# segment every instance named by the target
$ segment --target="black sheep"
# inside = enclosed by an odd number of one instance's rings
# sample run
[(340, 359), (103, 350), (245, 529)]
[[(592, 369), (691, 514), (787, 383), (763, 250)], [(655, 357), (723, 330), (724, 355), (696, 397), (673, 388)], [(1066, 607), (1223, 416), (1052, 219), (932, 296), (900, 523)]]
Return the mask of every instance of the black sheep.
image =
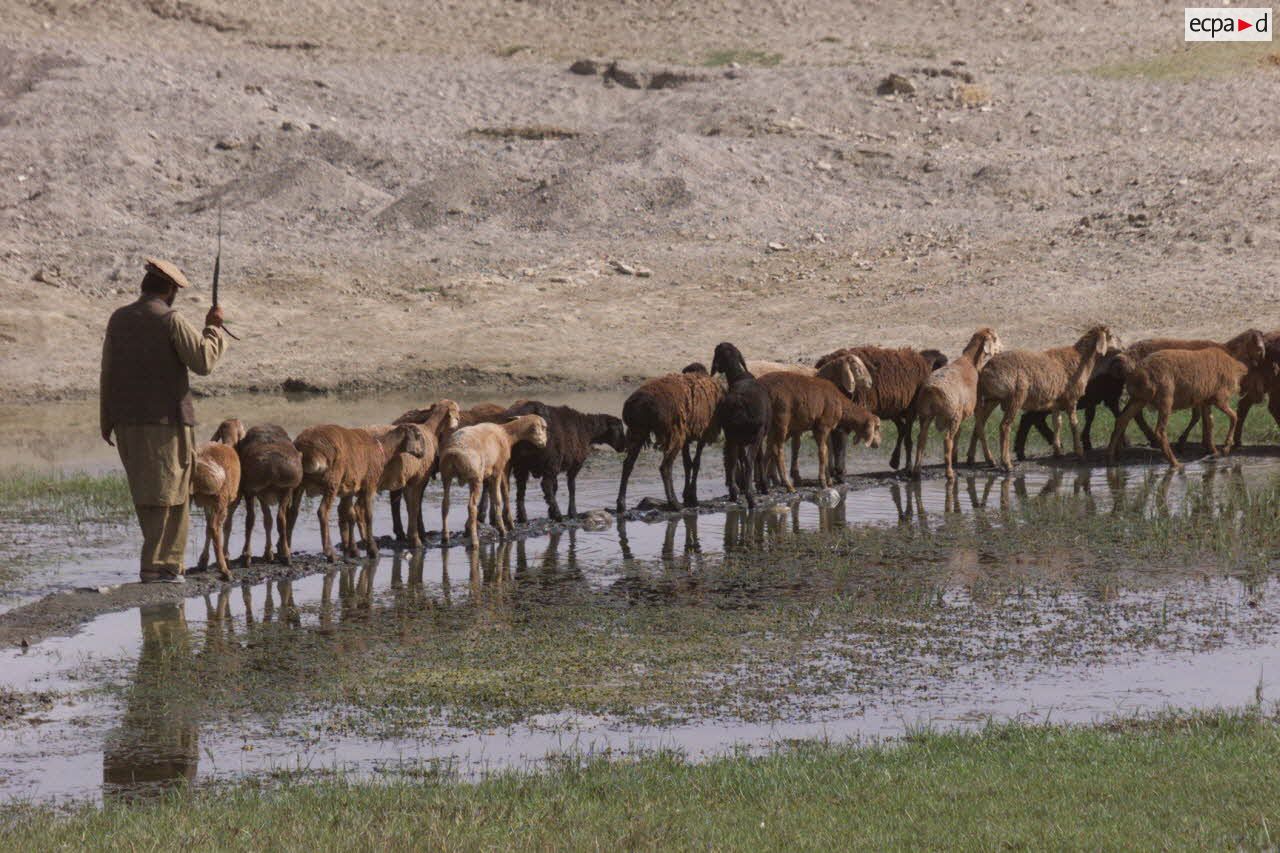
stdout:
[(557, 502), (558, 475), (564, 473), (567, 479), (569, 498), (568, 511), (570, 516), (576, 516), (576, 478), (590, 453), (593, 445), (606, 445), (621, 453), (626, 449), (625, 429), (622, 421), (615, 416), (604, 414), (585, 414), (567, 406), (550, 406), (538, 401), (520, 401), (506, 410), (504, 417), (536, 414), (547, 422), (548, 441), (545, 447), (539, 448), (522, 441), (512, 447), (511, 466), (516, 478), (517, 492), (517, 520), (521, 523), (527, 522), (525, 503), (526, 486), (530, 475), (540, 478), (549, 517), (557, 522), (563, 518)]
[(730, 500), (737, 501), (739, 486), (744, 490), (748, 507), (754, 507), (753, 489), (755, 485), (752, 467), (759, 455), (771, 421), (771, 405), (768, 391), (759, 384), (747, 368), (741, 352), (731, 343), (721, 342), (715, 349), (711, 369), (711, 374), (724, 373), (729, 386), (716, 408), (715, 421), (725, 436), (724, 465)]

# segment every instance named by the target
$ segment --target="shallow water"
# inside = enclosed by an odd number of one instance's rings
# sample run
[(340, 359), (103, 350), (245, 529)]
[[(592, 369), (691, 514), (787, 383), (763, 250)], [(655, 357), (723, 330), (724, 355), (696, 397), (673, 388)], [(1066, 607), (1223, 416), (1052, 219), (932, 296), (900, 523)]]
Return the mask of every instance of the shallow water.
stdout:
[[(747, 722), (731, 714), (661, 726), (642, 725), (565, 710), (494, 730), (453, 727), (442, 717), (407, 737), (363, 737), (332, 729), (323, 714), (299, 708), (279, 719), (219, 718), (183, 704), (183, 697), (129, 687), (197, 654), (235, 660), (228, 652), (262, 640), (264, 624), (281, 626), (272, 642), (286, 642), (380, 613), (417, 613), (423, 608), (505, 607), (514, 598), (529, 607), (579, 588), (628, 606), (643, 591), (646, 572), (695, 577), (706, 559), (726, 549), (765, 547), (778, 540), (859, 523), (924, 527), (940, 524), (948, 512), (1000, 514), (1046, 496), (1065, 496), (1086, 512), (1177, 513), (1191, 488), (1217, 495), (1269, 486), (1280, 476), (1280, 459), (1239, 457), (1229, 461), (1188, 464), (1185, 474), (1170, 475), (1162, 466), (1131, 466), (1112, 473), (1085, 468), (1033, 466), (1014, 476), (986, 473), (961, 478), (953, 489), (941, 481), (862, 480), (834, 507), (804, 501), (752, 511), (711, 512), (646, 522), (623, 522), (599, 531), (579, 529), (468, 551), (428, 549), (416, 555), (398, 552), (293, 581), (223, 588), (221, 595), (103, 615), (74, 636), (48, 639), (29, 649), (0, 652), (4, 688), (26, 694), (52, 690), (71, 696), (0, 729), (0, 797), (40, 800), (89, 799), (145, 793), (177, 778), (203, 783), (248, 775), (341, 770), (358, 775), (446, 770), (470, 777), (491, 769), (539, 764), (557, 753), (616, 753), (671, 746), (701, 757), (740, 747), (760, 749), (794, 738), (894, 737), (920, 724), (974, 726), (989, 718), (1086, 722), (1119, 713), (1234, 705), (1272, 697), (1269, 676), (1280, 663), (1280, 596), (1271, 578), (1249, 581), (1216, 574), (1163, 576), (1096, 589), (1038, 592), (1035, 577), (1049, 585), (1059, 566), (1028, 557), (1032, 580), (1021, 595), (1020, 612), (1046, 623), (1104, 600), (1118, 613), (1158, 610), (1172, 600), (1196, 601), (1201, 621), (1187, 625), (1195, 643), (1087, 648), (1087, 654), (1011, 662), (994, 669), (977, 665), (887, 679), (889, 688), (841, 694), (812, 712), (786, 713), (774, 723)], [(987, 558), (964, 549), (937, 556), (947, 568), (943, 605), (958, 608), (1000, 608), (978, 598)], [(601, 460), (583, 478), (579, 509), (610, 504), (616, 484), (616, 462)], [(1022, 643), (1019, 628), (997, 626), (985, 640)], [(123, 691), (90, 690), (105, 680), (123, 684)], [(657, 493), (651, 478), (632, 497)], [(707, 469), (704, 483), (718, 483), (718, 471)], [(507, 588), (506, 598), (488, 596), (490, 588)]]

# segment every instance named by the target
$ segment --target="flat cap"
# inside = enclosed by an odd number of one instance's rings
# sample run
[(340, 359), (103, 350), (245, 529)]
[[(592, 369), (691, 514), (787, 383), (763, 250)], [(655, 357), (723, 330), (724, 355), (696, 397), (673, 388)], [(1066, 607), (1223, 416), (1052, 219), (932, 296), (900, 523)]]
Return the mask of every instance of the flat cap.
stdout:
[(189, 283), (182, 271), (175, 265), (167, 261), (151, 257), (144, 257), (145, 269), (150, 272), (156, 272), (173, 282), (179, 288), (189, 287)]

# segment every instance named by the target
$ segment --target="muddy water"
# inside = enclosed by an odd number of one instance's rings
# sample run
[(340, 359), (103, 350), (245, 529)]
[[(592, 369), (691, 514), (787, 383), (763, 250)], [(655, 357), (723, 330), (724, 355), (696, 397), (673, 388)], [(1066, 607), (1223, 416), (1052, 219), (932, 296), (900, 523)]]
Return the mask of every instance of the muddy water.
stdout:
[[(1011, 665), (995, 675), (977, 668), (903, 680), (884, 691), (837, 696), (834, 707), (764, 725), (728, 717), (662, 727), (638, 726), (566, 710), (491, 732), (451, 726), (442, 719), (411, 737), (375, 738), (328, 732), (322, 716), (296, 709), (282, 719), (213, 719), (163, 691), (93, 691), (105, 671), (121, 673), (125, 683), (148, 681), (195, 654), (219, 656), (227, 645), (253, 642), (255, 626), (282, 624), (299, 637), (413, 602), (467, 609), (489, 584), (510, 576), (516, 593), (532, 599), (549, 583), (578, 583), (601, 591), (623, 589), (632, 566), (654, 564), (675, 574), (696, 572), (704, 559), (725, 548), (749, 548), (850, 524), (936, 525), (947, 512), (978, 513), (1014, 508), (1043, 495), (1069, 496), (1088, 512), (1107, 513), (1123, 506), (1143, 512), (1177, 512), (1189, 487), (1214, 492), (1267, 485), (1280, 476), (1280, 463), (1267, 457), (1188, 465), (1185, 475), (1169, 476), (1162, 468), (1134, 466), (1109, 479), (1102, 470), (1032, 467), (1018, 476), (987, 474), (964, 478), (951, 490), (940, 480), (863, 482), (834, 507), (802, 501), (754, 512), (691, 514), (652, 523), (625, 522), (601, 531), (573, 530), (469, 553), (429, 549), (415, 556), (398, 553), (290, 582), (225, 588), (220, 595), (101, 616), (74, 636), (48, 639), (28, 650), (0, 653), (4, 688), (26, 694), (55, 690), (73, 698), (27, 712), (23, 722), (0, 728), (0, 797), (47, 800), (141, 795), (180, 779), (201, 783), (250, 775), (340, 770), (357, 775), (445, 770), (471, 776), (500, 767), (537, 765), (555, 753), (616, 753), (670, 746), (700, 757), (739, 747), (759, 749), (793, 738), (893, 736), (919, 724), (975, 725), (990, 717), (1085, 722), (1118, 713), (1241, 704), (1274, 696), (1269, 679), (1280, 664), (1280, 634), (1263, 618), (1280, 612), (1280, 592), (1272, 579), (1247, 583), (1230, 577), (1172, 578), (1157, 585), (1113, 593), (1139, 608), (1158, 608), (1171, 596), (1193, 596), (1221, 615), (1211, 629), (1224, 635), (1204, 651), (1150, 648), (1044, 665)], [(942, 596), (959, 607), (969, 602), (965, 565), (980, 557), (959, 552), (939, 556), (958, 567)], [(582, 507), (609, 503), (614, 475), (607, 465), (583, 486)], [(1088, 606), (1087, 591), (1056, 595), (1040, 616), (1050, 621), (1059, 607)]]

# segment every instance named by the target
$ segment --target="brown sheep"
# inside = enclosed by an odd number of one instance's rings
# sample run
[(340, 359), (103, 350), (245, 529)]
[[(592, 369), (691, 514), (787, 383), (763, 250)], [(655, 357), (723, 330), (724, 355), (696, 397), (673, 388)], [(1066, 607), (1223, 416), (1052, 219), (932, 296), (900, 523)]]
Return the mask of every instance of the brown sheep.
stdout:
[(307, 428), (299, 434), (294, 443), (302, 456), (303, 478), (292, 499), (289, 523), (290, 541), (302, 493), (322, 496), (318, 512), (324, 556), (331, 562), (336, 560), (327, 520), (334, 501), (338, 499), (339, 528), (344, 556), (357, 557), (355, 531), (357, 525), (369, 556), (377, 556), (377, 547), (371, 528), (373, 503), (386, 461), (396, 452), (424, 453), (420, 432), (405, 423), (389, 431), (381, 443), (365, 430), (328, 425)]
[(220, 575), (225, 581), (233, 579), (226, 558), (226, 539), (230, 535), (231, 519), (240, 494), (241, 466), (234, 446), (245, 434), (244, 424), (239, 419), (229, 419), (221, 423), (209, 442), (202, 443), (197, 449), (195, 463), (192, 474), (191, 495), (193, 502), (205, 512), (206, 532), (204, 545), (198, 566), (201, 571), (207, 569), (209, 549), (211, 541)]
[(547, 425), (544, 419), (536, 415), (522, 415), (500, 424), (483, 423), (459, 429), (450, 435), (439, 455), (439, 469), (443, 490), (441, 510), (442, 525), (441, 532), (442, 541), (448, 542), (448, 516), (451, 484), (454, 479), (469, 486), (468, 518), (467, 525), (470, 547), (475, 548), (479, 543), (478, 530), (480, 493), (487, 488), (494, 508), (494, 521), (501, 535), (508, 531), (506, 520), (510, 517), (506, 505), (509, 489), (508, 473), (512, 447), (522, 440), (540, 448), (547, 445)]
[(1238, 418), (1228, 404), (1247, 372), (1266, 360), (1266, 344), (1261, 331), (1249, 330), (1232, 339), (1225, 346), (1200, 349), (1159, 349), (1136, 363), (1127, 355), (1121, 356), (1130, 401), (1115, 425), (1108, 455), (1109, 464), (1115, 464), (1127, 425), (1147, 405), (1157, 408), (1156, 439), (1171, 467), (1181, 467), (1168, 442), (1167, 423), (1173, 409), (1197, 408), (1204, 423), (1204, 443), (1206, 451), (1213, 455), (1219, 454), (1212, 440), (1211, 406), (1227, 414), (1230, 424), (1223, 452), (1229, 454)]
[[(1237, 411), (1238, 418), (1234, 433), (1228, 436), (1232, 447), (1242, 446), (1242, 432), (1249, 412), (1253, 406), (1268, 398), (1269, 411), (1280, 427), (1280, 331), (1274, 331), (1264, 335), (1267, 353), (1266, 358), (1256, 366), (1252, 367), (1241, 382)], [(1175, 446), (1181, 449), (1191, 431), (1200, 420), (1199, 412), (1193, 410), (1190, 421)]]
[(967, 463), (973, 466), (976, 446), (980, 440), (988, 464), (993, 464), (985, 432), (987, 418), (998, 405), (1004, 412), (1000, 427), (1000, 449), (1002, 466), (1007, 470), (1013, 469), (1010, 435), (1014, 419), (1023, 410), (1054, 413), (1053, 449), (1055, 457), (1061, 455), (1062, 411), (1067, 411), (1072, 432), (1073, 452), (1083, 458), (1076, 404), (1084, 394), (1096, 363), (1118, 341), (1106, 325), (1090, 328), (1074, 345), (1043, 350), (1009, 350), (995, 355), (981, 371), (978, 388), (979, 398), (967, 456)]
[[(780, 372), (763, 375), (757, 382), (768, 391), (771, 403), (771, 419), (767, 437), (766, 458), (788, 492), (795, 492), (795, 486), (784, 470), (784, 445), (789, 438), (793, 441), (793, 478), (795, 452), (802, 434), (810, 430), (817, 444), (820, 482), (823, 487), (831, 485), (828, 461), (829, 438), (833, 430), (840, 429), (850, 432), (873, 448), (880, 445), (880, 420), (855, 402), (836, 384), (823, 377)], [(843, 365), (849, 371), (847, 359), (831, 363)], [(853, 382), (851, 370), (849, 384)]]
[(251, 561), (251, 541), (254, 524), (254, 503), (256, 499), (262, 511), (265, 542), (262, 559), (269, 562), (273, 557), (271, 534), (271, 504), (276, 504), (277, 549), (279, 562), (289, 566), (291, 555), (286, 527), (294, 492), (302, 482), (302, 457), (284, 429), (276, 425), (262, 425), (251, 428), (236, 445), (242, 468), (240, 492), (245, 501), (246, 515), (244, 544), (241, 558), (243, 566), (248, 567)]
[[(861, 346), (837, 350), (818, 359), (816, 366), (820, 368), (829, 361), (848, 355), (857, 355), (869, 371), (872, 383), (870, 389), (859, 396), (858, 401), (883, 420), (891, 420), (896, 426), (897, 436), (890, 460), (890, 466), (896, 470), (903, 459), (909, 466), (912, 452), (912, 425), (915, 419), (914, 406), (917, 392), (932, 372), (946, 364), (947, 357), (937, 350), (889, 349), (873, 346)], [(843, 443), (838, 430), (833, 436), (833, 453), (836, 479), (842, 478), (845, 472)], [(905, 457), (899, 456), (905, 449)]]
[(999, 338), (993, 329), (984, 327), (975, 332), (960, 357), (935, 371), (921, 385), (914, 410), (921, 424), (912, 475), (920, 476), (930, 423), (934, 423), (943, 436), (947, 480), (955, 479), (954, 463), (956, 452), (955, 440), (963, 421), (974, 413), (977, 403), (979, 373), (1001, 349)]
[(427, 484), (437, 469), (438, 450), (443, 442), (441, 437), (453, 433), (458, 427), (460, 416), (458, 405), (454, 401), (445, 399), (436, 403), (433, 412), (424, 423), (415, 426), (420, 430), (424, 449), (423, 455), (417, 462), (415, 471), (405, 478), (404, 490), (407, 520), (410, 530), (408, 540), (412, 548), (419, 548), (426, 533), (422, 517), (422, 499)]
[[(663, 456), (659, 466), (668, 506), (679, 509), (671, 477), (671, 468), (678, 453), (683, 455), (685, 478), (682, 497), (687, 504), (696, 505), (696, 481), (703, 447), (717, 438), (718, 430), (715, 421), (715, 410), (724, 392), (724, 387), (699, 364), (686, 367), (683, 373), (666, 375), (647, 381), (624, 402), (622, 418), (627, 430), (627, 454), (624, 461), (616, 507), (619, 513), (625, 512), (627, 483), (641, 449), (652, 440)], [(689, 451), (690, 444), (696, 444), (696, 453), (691, 457)]]

